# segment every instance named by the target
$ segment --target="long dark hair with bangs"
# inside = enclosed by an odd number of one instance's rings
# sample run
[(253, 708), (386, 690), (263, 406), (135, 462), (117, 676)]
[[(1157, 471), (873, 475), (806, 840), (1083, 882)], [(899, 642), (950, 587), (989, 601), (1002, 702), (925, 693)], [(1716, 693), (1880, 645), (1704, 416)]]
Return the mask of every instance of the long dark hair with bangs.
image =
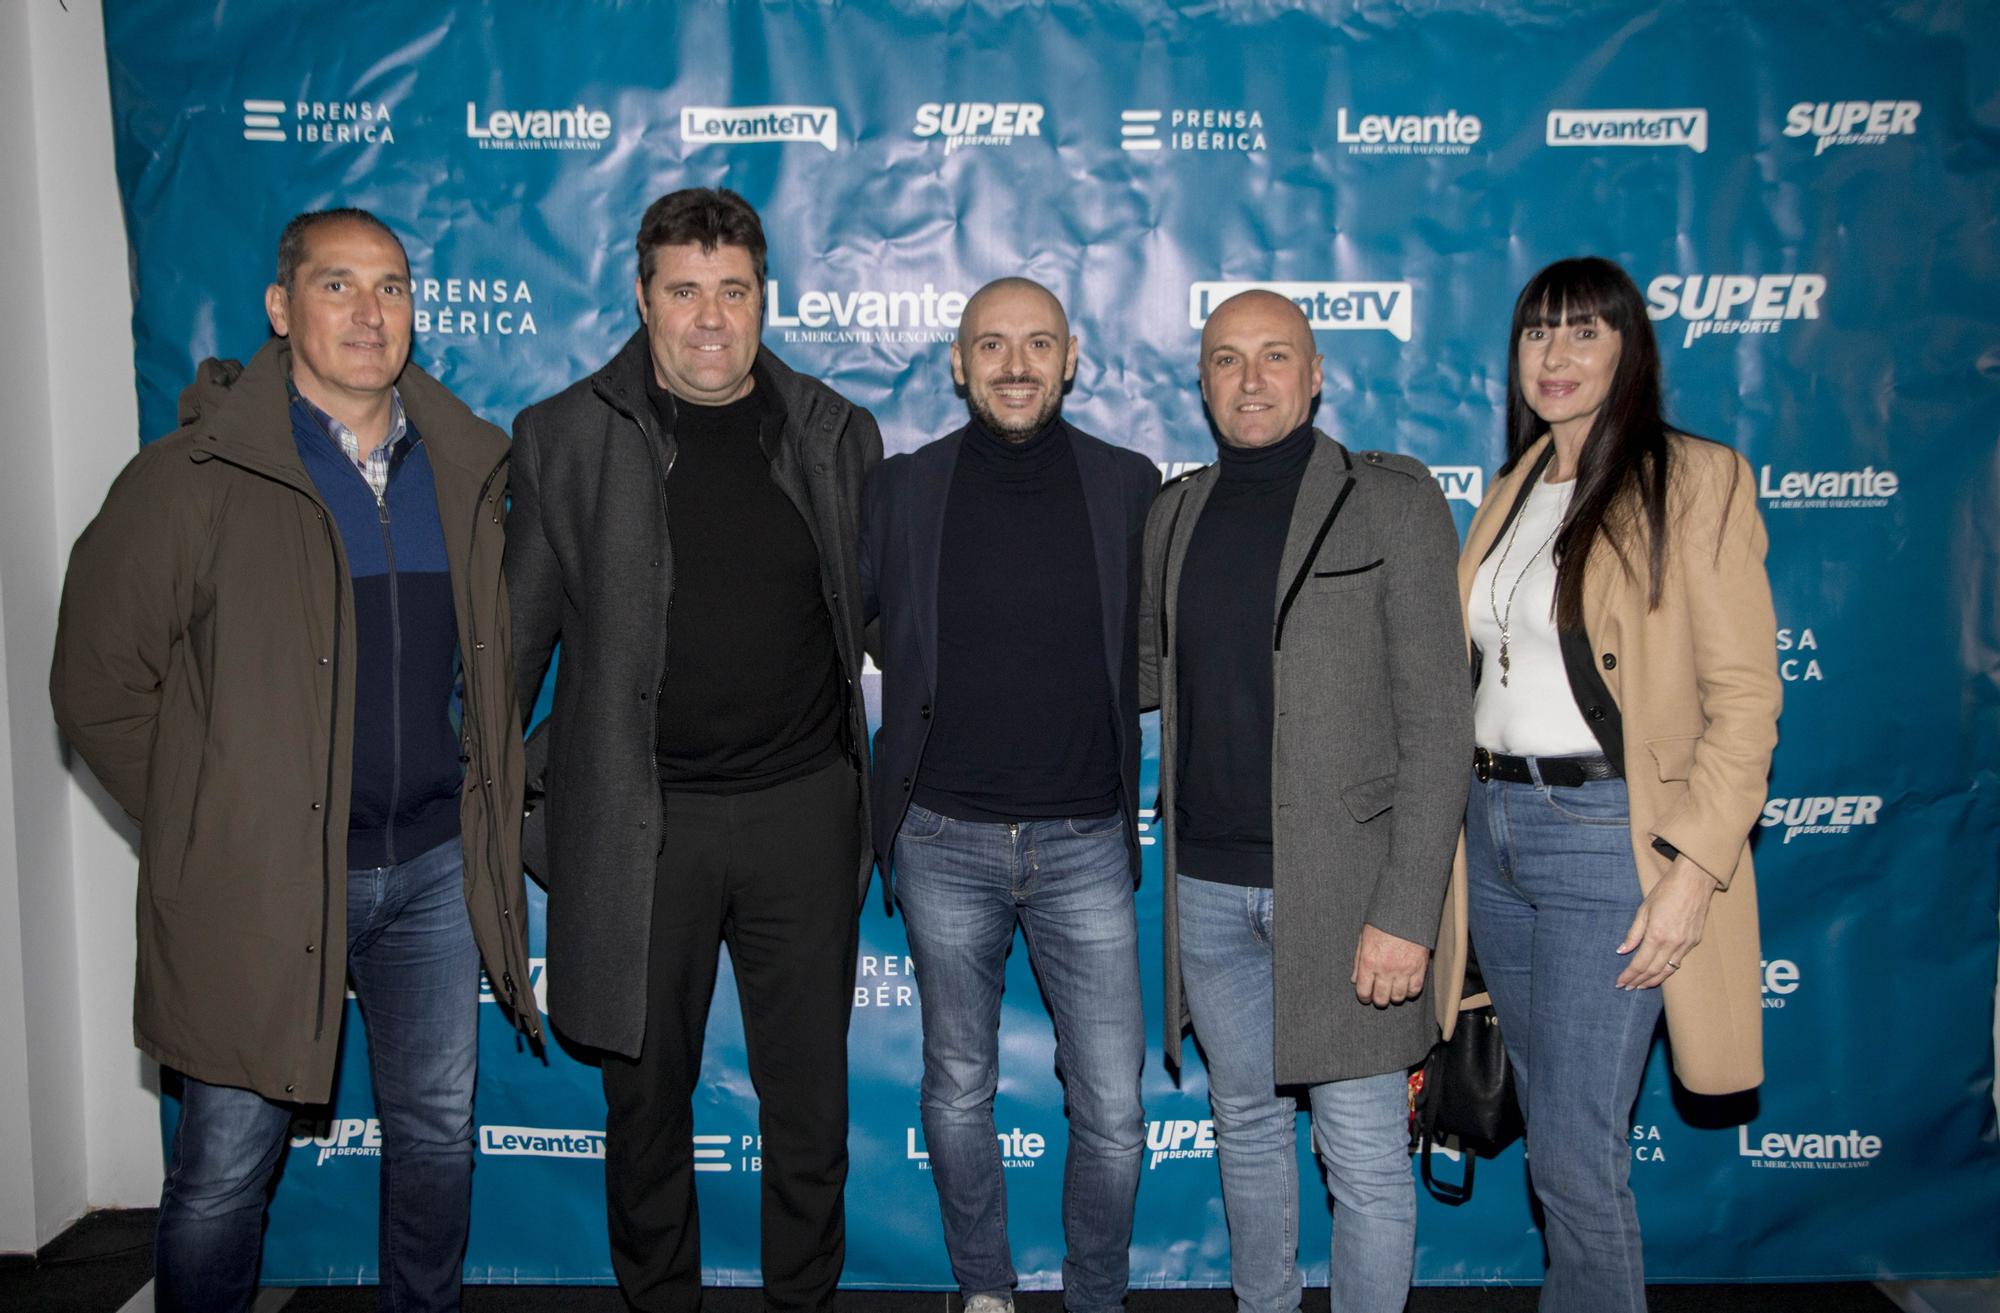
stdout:
[(1640, 291), (1620, 266), (1597, 256), (1561, 260), (1542, 269), (1523, 287), (1514, 307), (1508, 345), (1507, 460), (1500, 473), (1506, 474), (1551, 427), (1528, 405), (1519, 372), (1519, 346), (1524, 330), (1593, 318), (1619, 334), (1620, 354), (1609, 389), (1582, 449), (1567, 518), (1554, 541), (1556, 618), (1559, 629), (1583, 628), (1583, 571), (1592, 547), (1602, 536), (1631, 573), (1635, 531), (1643, 523), (1649, 610), (1660, 606), (1668, 548), (1667, 497), (1670, 455), (1661, 392), (1659, 351)]

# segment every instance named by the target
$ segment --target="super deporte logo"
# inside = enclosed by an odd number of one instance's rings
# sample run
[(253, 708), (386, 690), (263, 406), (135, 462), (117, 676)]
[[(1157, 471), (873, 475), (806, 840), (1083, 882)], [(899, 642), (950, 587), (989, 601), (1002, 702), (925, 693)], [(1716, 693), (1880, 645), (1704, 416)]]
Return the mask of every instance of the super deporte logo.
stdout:
[(482, 149), (540, 150), (599, 150), (612, 135), (612, 119), (608, 112), (579, 104), (569, 107), (520, 110), (504, 109), (490, 110), (482, 119), (474, 102), (466, 102), (466, 135)]
[(1406, 282), (1311, 282), (1265, 281), (1261, 282), (1199, 282), (1191, 284), (1189, 294), (1189, 327), (1200, 330), (1221, 303), (1246, 290), (1268, 290), (1290, 300), (1302, 310), (1314, 330), (1371, 330), (1387, 332), (1406, 343), (1412, 336), (1412, 285)]
[(1759, 816), (1759, 826), (1769, 829), (1782, 829), (1782, 843), (1789, 844), (1796, 837), (1815, 835), (1849, 834), (1858, 826), (1877, 825), (1884, 800), (1879, 795), (1838, 795), (1768, 799)]
[(1829, 285), (1826, 276), (1814, 273), (1756, 275), (1664, 274), (1651, 279), (1646, 291), (1649, 317), (1657, 322), (1678, 317), (1686, 322), (1683, 348), (1710, 334), (1776, 334), (1785, 322), (1820, 318), (1820, 303)]
[(1155, 1119), (1149, 1121), (1146, 1141), (1148, 1170), (1156, 1169), (1165, 1161), (1200, 1159), (1214, 1159), (1216, 1149), (1214, 1121), (1209, 1118), (1198, 1119)]
[(1549, 112), (1546, 129), (1546, 144), (1553, 147), (1684, 147), (1703, 154), (1708, 148), (1708, 111), (1704, 108), (1672, 109), (1559, 109)]
[(349, 1157), (380, 1157), (382, 1138), (380, 1120), (375, 1118), (336, 1118), (324, 1120), (303, 1118), (292, 1121), (289, 1143), (292, 1148), (317, 1147), (315, 1166), (324, 1165), (330, 1158)]
[(819, 144), (830, 152), (838, 149), (838, 110), (828, 106), (784, 105), (737, 107), (690, 106), (682, 108), (680, 122), (681, 137), (690, 145), (802, 142)]
[(1915, 135), (1921, 102), (1904, 100), (1877, 100), (1872, 101), (1804, 102), (1792, 105), (1787, 112), (1782, 135), (1793, 138), (1812, 137), (1815, 141), (1814, 155), (1818, 156), (1833, 146), (1884, 145), (1893, 137)]
[(918, 106), (912, 133), (918, 139), (944, 139), (946, 155), (967, 147), (1002, 147), (1014, 145), (1017, 138), (1039, 137), (1047, 108), (1041, 104), (1030, 102), (928, 102)]

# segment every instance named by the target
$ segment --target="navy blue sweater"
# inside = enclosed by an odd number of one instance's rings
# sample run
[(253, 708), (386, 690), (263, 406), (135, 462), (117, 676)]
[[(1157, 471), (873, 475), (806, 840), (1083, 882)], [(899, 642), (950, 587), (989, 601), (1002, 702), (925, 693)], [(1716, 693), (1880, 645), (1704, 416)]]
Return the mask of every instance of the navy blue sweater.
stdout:
[(370, 486), (304, 399), (296, 397), (291, 408), (292, 433), (305, 465), (340, 534), (354, 594), (356, 669), (354, 704), (340, 710), (352, 717), (354, 747), (347, 867), (360, 870), (406, 861), (458, 836), (462, 767), (452, 718), (457, 659), (456, 616), (431, 466), (413, 424), (393, 454), (386, 495), (379, 505)]

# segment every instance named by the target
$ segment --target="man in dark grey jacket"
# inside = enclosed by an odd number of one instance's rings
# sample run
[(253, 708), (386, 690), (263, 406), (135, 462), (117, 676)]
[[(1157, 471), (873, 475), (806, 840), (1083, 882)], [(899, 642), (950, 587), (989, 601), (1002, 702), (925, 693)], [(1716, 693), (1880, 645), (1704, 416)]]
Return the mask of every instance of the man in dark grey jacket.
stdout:
[(545, 794), (524, 838), (531, 868), (549, 888), (549, 1013), (566, 1037), (604, 1051), (610, 1238), (615, 1275), (633, 1308), (689, 1310), (701, 1301), (690, 1110), (721, 942), (727, 942), (742, 1004), (750, 1073), (761, 1102), (764, 1280), (769, 1308), (814, 1310), (830, 1302), (843, 1265), (847, 1116), (846, 1046), (859, 902), (870, 876), (863, 703), (855, 684), (863, 659), (856, 548), (860, 482), (882, 453), (875, 420), (819, 382), (795, 373), (759, 344), (767, 248), (758, 215), (734, 192), (690, 188), (658, 199), (639, 226), (637, 295), (642, 326), (604, 368), (518, 416), (507, 559), (522, 709), (533, 706), (557, 641), (563, 644), (551, 716), (531, 746), (531, 787)]
[(1470, 689), (1456, 587), (1457, 536), (1440, 490), (1419, 461), (1380, 452), (1353, 453), (1309, 424), (1322, 373), (1307, 320), (1284, 298), (1258, 290), (1225, 301), (1202, 334), (1201, 389), (1219, 436), (1219, 462), (1167, 485), (1146, 525), (1141, 630), (1141, 699), (1160, 704), (1167, 1057), (1178, 1063), (1181, 1030), (1190, 1018), (1206, 1059), (1239, 1309), (1291, 1313), (1299, 1307), (1295, 1120), (1290, 1087), (1309, 1086), (1318, 1149), (1335, 1202), (1331, 1299), (1344, 1313), (1394, 1313), (1404, 1307), (1412, 1272), (1416, 1208), (1406, 1145), (1407, 1075), (1437, 1035), (1431, 1011), (1412, 1002), (1423, 989), (1465, 797), (1472, 741)]

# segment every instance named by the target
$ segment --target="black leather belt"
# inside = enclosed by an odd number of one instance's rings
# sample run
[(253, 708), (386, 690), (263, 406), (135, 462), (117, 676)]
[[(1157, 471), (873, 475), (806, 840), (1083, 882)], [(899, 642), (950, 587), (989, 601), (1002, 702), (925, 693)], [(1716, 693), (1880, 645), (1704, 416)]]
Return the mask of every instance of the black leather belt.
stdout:
[(1474, 754), (1474, 773), (1481, 782), (1493, 780), (1522, 783), (1535, 783), (1535, 774), (1530, 767), (1531, 760), (1539, 771), (1541, 784), (1559, 787), (1575, 787), (1590, 781), (1622, 778), (1622, 772), (1618, 765), (1602, 754), (1533, 758), (1490, 752), (1483, 748), (1476, 748)]

